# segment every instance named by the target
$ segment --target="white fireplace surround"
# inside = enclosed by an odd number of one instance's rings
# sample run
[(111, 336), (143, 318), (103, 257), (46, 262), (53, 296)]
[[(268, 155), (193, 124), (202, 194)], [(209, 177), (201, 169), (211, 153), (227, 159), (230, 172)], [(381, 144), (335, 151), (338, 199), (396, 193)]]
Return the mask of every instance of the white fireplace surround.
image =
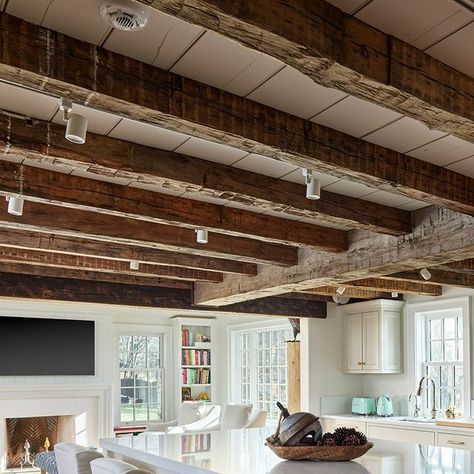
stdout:
[(66, 439), (62, 441), (69, 441), (88, 446), (98, 446), (100, 438), (113, 436), (113, 424), (110, 405), (112, 386), (108, 385), (94, 385), (88, 386), (82, 385), (76, 388), (61, 386), (42, 386), (34, 385), (0, 389), (0, 473), (6, 469), (7, 457), (7, 445), (6, 418), (15, 418), (53, 416), (63, 417), (60, 431)]

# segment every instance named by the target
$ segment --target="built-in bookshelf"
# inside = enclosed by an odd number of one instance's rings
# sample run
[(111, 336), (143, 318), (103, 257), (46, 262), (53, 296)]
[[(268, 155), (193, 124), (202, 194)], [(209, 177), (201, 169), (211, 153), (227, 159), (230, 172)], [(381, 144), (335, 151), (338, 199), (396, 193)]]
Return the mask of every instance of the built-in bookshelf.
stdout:
[(212, 352), (213, 326), (214, 320), (207, 318), (174, 318), (175, 328), (175, 333), (179, 346), (178, 350), (179, 370), (179, 389), (180, 402), (184, 402), (194, 400), (202, 400), (208, 402), (212, 402), (212, 370), (213, 356)]

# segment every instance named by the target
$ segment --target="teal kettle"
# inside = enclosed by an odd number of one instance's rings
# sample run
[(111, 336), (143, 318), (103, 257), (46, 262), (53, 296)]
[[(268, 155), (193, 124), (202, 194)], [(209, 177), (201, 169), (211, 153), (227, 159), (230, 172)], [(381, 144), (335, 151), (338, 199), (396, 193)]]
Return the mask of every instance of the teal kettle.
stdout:
[(377, 402), (377, 408), (376, 412), (378, 416), (389, 417), (389, 416), (393, 416), (393, 403), (391, 397), (387, 394), (382, 394), (378, 397)]

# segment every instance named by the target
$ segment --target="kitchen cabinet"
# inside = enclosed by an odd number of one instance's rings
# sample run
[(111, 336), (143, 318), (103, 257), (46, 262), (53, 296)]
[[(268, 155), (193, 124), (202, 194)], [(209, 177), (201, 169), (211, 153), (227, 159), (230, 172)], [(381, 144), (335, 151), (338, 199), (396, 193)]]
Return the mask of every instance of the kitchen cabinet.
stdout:
[(369, 425), (367, 429), (367, 436), (371, 438), (394, 441), (399, 441), (420, 444), (435, 445), (435, 433), (432, 431), (417, 430), (411, 429), (410, 430), (392, 427), (382, 426), (373, 426)]
[(472, 436), (453, 433), (438, 433), (438, 445), (440, 446), (453, 448), (460, 449), (474, 450), (474, 437)]
[(390, 300), (376, 300), (372, 301), (357, 303), (339, 307), (343, 315), (343, 371), (349, 373), (402, 373), (402, 326), (403, 302)]

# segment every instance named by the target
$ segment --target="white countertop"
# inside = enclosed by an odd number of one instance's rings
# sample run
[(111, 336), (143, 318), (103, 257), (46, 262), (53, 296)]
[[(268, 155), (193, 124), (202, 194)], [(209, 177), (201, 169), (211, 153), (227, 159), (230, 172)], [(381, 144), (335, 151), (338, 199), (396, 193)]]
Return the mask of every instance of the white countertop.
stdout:
[[(235, 474), (292, 474), (296, 473), (329, 474), (378, 474), (383, 471), (392, 474), (420, 474), (438, 472), (449, 474), (469, 473), (474, 465), (474, 452), (447, 448), (374, 440), (375, 447), (355, 462), (338, 463), (318, 462), (293, 462), (280, 460), (265, 444), (265, 440), (272, 430), (266, 429), (247, 429), (195, 434), (175, 434), (169, 435), (152, 433), (142, 436), (131, 436), (101, 440), (100, 446), (105, 450), (149, 465), (154, 473), (167, 472), (186, 474), (205, 474), (212, 473)], [(385, 470), (385, 465), (390, 465), (390, 471)], [(453, 470), (456, 463), (458, 470)], [(451, 471), (449, 462), (453, 465)]]

